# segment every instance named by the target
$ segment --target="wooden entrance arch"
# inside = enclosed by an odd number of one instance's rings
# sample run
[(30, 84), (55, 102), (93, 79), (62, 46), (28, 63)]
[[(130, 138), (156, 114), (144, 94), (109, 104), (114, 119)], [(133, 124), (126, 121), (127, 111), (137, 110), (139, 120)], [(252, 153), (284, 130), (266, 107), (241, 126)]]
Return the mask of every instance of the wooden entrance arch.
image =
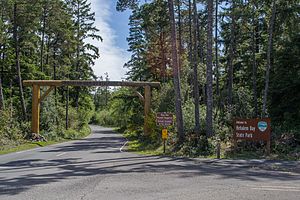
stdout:
[[(151, 87), (160, 87), (160, 82), (145, 82), (123, 81), (101, 81), (79, 80), (24, 80), (23, 83), (24, 86), (32, 86), (32, 120), (31, 127), (32, 133), (39, 134), (40, 112), (40, 104), (49, 94), (55, 87), (68, 86), (114, 86), (137, 87), (144, 87), (145, 93), (143, 97), (141, 94), (137, 93), (139, 97), (144, 103), (144, 113), (145, 117), (144, 124), (144, 131), (146, 135), (149, 134), (149, 128), (147, 125), (146, 120), (149, 115), (151, 107)], [(45, 93), (41, 95), (40, 88), (43, 87), (48, 87)]]

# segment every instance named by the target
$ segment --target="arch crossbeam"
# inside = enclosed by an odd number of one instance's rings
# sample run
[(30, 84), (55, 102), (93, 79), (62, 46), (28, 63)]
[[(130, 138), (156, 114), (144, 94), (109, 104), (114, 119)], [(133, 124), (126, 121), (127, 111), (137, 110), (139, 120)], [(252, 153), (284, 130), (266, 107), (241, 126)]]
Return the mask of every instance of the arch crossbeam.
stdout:
[(118, 86), (137, 87), (143, 87), (147, 86), (154, 87), (160, 87), (160, 83), (158, 82), (151, 82), (131, 81), (102, 81), (82, 80), (24, 80), (23, 82), (24, 86), (31, 86), (35, 85), (44, 86), (53, 86), (57, 87), (64, 86), (110, 86)]

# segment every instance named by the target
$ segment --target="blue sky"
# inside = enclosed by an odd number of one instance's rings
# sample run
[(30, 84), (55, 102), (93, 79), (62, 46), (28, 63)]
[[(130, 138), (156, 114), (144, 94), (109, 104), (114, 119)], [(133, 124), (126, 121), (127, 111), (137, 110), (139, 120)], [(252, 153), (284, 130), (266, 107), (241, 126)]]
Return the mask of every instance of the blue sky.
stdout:
[(128, 47), (126, 39), (128, 35), (128, 20), (130, 13), (129, 11), (123, 12), (117, 12), (115, 8), (117, 0), (89, 0), (91, 3), (92, 11), (95, 12), (96, 19), (95, 23), (96, 27), (100, 30), (99, 34), (103, 37), (103, 42), (93, 41), (88, 41), (99, 48), (100, 52), (100, 58), (95, 61), (94, 71), (97, 76), (103, 76), (105, 72), (108, 72), (110, 80), (120, 80), (125, 77), (126, 69), (123, 68), (124, 63), (128, 61), (131, 53), (127, 52)]

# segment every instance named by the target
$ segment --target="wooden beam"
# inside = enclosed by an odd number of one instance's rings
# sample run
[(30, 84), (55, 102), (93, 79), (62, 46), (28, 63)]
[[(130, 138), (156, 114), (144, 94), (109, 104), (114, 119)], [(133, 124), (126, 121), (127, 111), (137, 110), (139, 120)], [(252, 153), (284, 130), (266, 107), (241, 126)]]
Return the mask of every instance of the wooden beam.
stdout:
[(139, 97), (140, 100), (144, 105), (145, 101), (145, 100), (143, 96), (140, 92), (136, 91), (135, 90), (135, 94)]
[(144, 99), (144, 116), (145, 114), (144, 119), (144, 133), (146, 136), (150, 135), (150, 131), (149, 122), (148, 124), (149, 117), (151, 106), (151, 87), (149, 86), (145, 86), (144, 88), (145, 92)]
[(44, 86), (55, 86), (59, 87), (64, 85), (63, 84), (61, 80), (24, 80), (23, 83), (24, 86), (31, 86), (35, 85)]
[(39, 99), (39, 103), (41, 103), (49, 94), (55, 87), (56, 86), (50, 86), (46, 91)]
[(156, 87), (160, 87), (160, 83), (158, 82), (149, 82), (129, 81), (101, 81), (83, 80), (24, 80), (23, 82), (24, 86), (30, 86), (34, 85), (45, 86), (58, 86), (56, 87), (63, 86), (119, 86), (138, 87), (143, 87), (147, 86)]
[(40, 105), (39, 101), (40, 97), (40, 86), (38, 85), (33, 85), (32, 102), (32, 133), (39, 134), (39, 130), (40, 112)]

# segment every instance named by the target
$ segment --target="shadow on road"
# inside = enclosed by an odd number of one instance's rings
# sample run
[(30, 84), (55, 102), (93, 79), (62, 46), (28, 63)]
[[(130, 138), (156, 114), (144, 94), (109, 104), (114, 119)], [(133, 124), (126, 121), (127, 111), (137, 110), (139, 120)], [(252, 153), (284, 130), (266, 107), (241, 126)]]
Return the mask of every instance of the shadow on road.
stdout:
[[(299, 180), (300, 174), (296, 173), (292, 174), (274, 170), (265, 170), (248, 164), (238, 163), (232, 165), (225, 162), (197, 161), (189, 159), (184, 159), (168, 157), (148, 156), (140, 156), (128, 153), (121, 153), (117, 150), (111, 149), (120, 147), (120, 144), (124, 139), (120, 137), (112, 137), (108, 136), (99, 138), (87, 138), (82, 140), (62, 147), (60, 146), (44, 152), (77, 151), (101, 150), (92, 153), (100, 153), (98, 158), (104, 153), (111, 153), (111, 158), (87, 160), (83, 160), (80, 158), (52, 159), (48, 160), (40, 159), (27, 159), (5, 163), (0, 166), (0, 195), (15, 195), (23, 192), (35, 186), (74, 178), (100, 175), (142, 173), (154, 173), (175, 174), (181, 178), (185, 178), (197, 176), (207, 176), (216, 175), (216, 178), (223, 179), (236, 179), (257, 182), (268, 179), (274, 180), (285, 181)], [(3, 177), (9, 173), (21, 173), (15, 178), (9, 178)], [(265, 164), (261, 162), (262, 167)]]

